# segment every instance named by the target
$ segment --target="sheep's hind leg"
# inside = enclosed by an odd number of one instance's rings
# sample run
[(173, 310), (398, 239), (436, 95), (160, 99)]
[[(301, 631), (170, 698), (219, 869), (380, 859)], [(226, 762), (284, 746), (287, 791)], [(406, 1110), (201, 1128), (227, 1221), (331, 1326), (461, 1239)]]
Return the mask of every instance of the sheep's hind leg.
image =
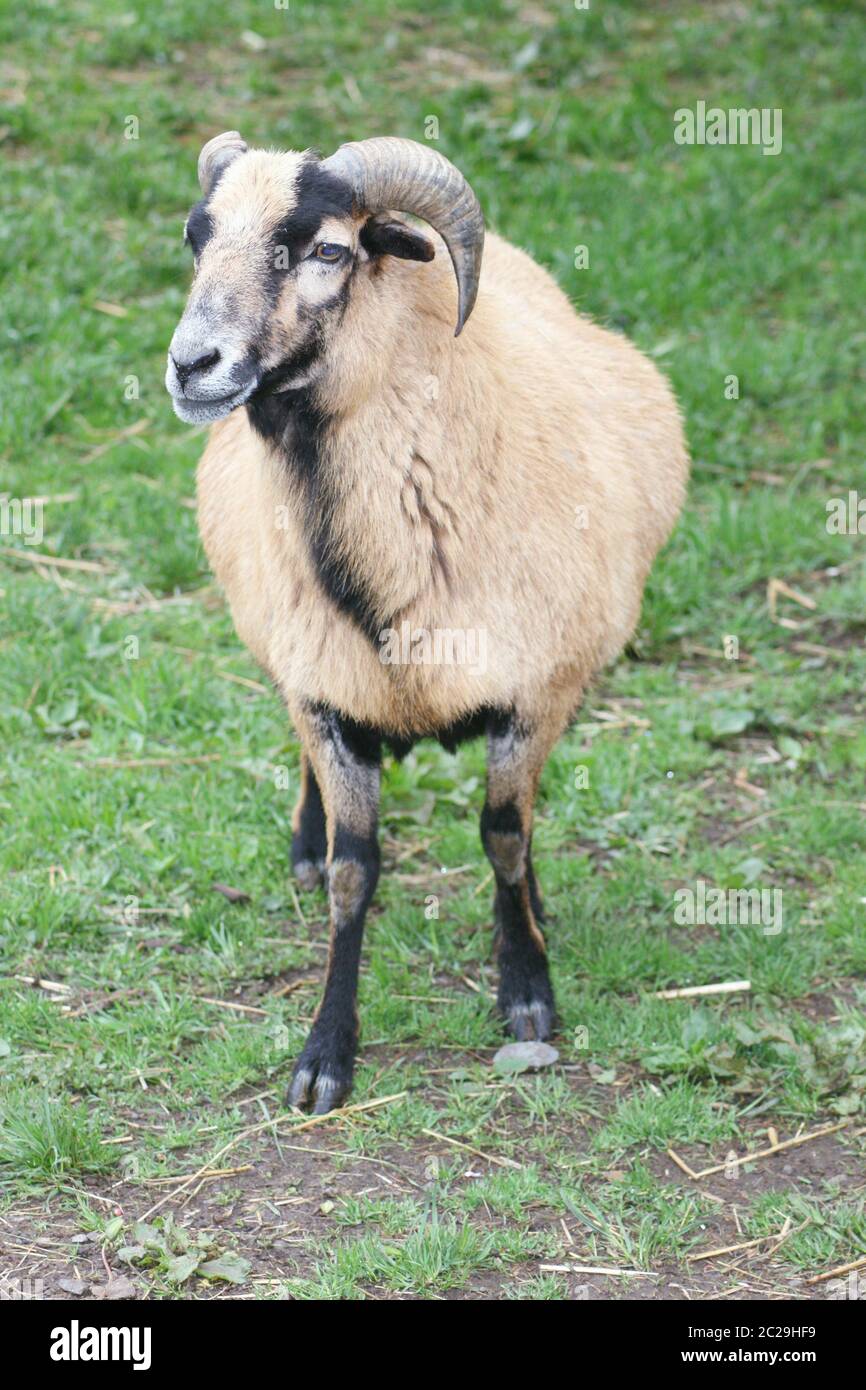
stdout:
[(538, 782), (545, 759), (565, 722), (552, 717), (533, 728), (510, 716), (496, 721), (488, 731), (487, 795), (481, 819), (481, 840), (494, 872), (496, 887), (494, 908), (500, 975), (498, 1006), (510, 1031), (519, 1040), (549, 1037), (555, 1022), (555, 1006), (541, 925), (544, 918), (540, 894), (531, 861), (531, 838), (533, 805)]
[(379, 851), (377, 839), (381, 749), (377, 737), (324, 706), (295, 711), (296, 722), (320, 789), (326, 817), (327, 837), (326, 871), (330, 909), (330, 946), (323, 997), (306, 1043), (294, 1071), (287, 1098), (290, 1105), (313, 1109), (314, 1114), (322, 1114), (341, 1104), (351, 1087), (358, 1033), (356, 998), (364, 919), (378, 879)]
[(293, 814), (291, 855), (293, 871), (302, 889), (309, 891), (317, 887), (321, 882), (324, 874), (327, 849), (326, 820), (320, 789), (308, 756), (303, 752), (301, 760), (301, 778), (300, 795)]

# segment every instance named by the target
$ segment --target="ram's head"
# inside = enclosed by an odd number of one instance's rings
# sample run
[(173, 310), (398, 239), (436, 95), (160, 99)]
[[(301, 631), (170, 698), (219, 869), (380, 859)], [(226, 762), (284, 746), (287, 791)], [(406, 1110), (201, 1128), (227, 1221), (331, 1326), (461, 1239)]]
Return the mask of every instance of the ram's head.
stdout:
[(413, 141), (387, 137), (346, 144), (324, 161), (312, 153), (251, 151), (237, 132), (226, 132), (203, 147), (197, 168), (203, 195), (186, 220), (184, 238), (194, 254), (195, 276), (188, 303), (170, 343), (166, 382), (178, 416), (191, 423), (215, 421), (252, 398), (309, 384), (318, 374), (331, 337), (342, 319), (355, 277), (373, 274), (378, 257), (388, 255), (425, 261), (433, 258), (434, 244), (419, 229), (393, 216), (393, 212), (411, 213), (430, 224), (445, 240), (458, 281), (458, 334), (475, 304), (485, 228), (477, 199), (459, 171), (438, 153)]

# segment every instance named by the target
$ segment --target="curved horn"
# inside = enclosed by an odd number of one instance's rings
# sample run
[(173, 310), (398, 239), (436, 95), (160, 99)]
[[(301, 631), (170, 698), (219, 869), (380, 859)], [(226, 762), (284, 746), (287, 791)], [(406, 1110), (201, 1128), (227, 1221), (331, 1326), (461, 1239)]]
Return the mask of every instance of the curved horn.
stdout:
[(428, 222), (443, 237), (452, 260), (458, 285), (458, 317), (455, 336), (460, 333), (475, 303), (480, 275), (484, 236), (484, 221), (479, 203), (466, 179), (452, 163), (431, 148), (409, 139), (393, 137), (378, 137), (342, 145), (322, 164), (328, 171), (348, 182), (359, 205), (372, 213), (392, 209), (416, 215)]
[(203, 193), (208, 194), (223, 171), (235, 158), (247, 151), (248, 146), (237, 131), (227, 131), (209, 140), (202, 149), (198, 161), (198, 177)]

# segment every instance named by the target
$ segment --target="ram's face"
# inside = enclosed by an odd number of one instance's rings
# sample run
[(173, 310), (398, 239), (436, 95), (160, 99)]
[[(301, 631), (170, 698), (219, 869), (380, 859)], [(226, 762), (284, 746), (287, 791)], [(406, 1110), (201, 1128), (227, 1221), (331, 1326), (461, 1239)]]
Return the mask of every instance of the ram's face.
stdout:
[(330, 335), (343, 315), (352, 277), (364, 252), (358, 241), (364, 218), (352, 214), (352, 192), (344, 182), (326, 171), (314, 155), (250, 151), (226, 163), (189, 215), (183, 231), (194, 261), (195, 275), (187, 306), (170, 343), (166, 382), (179, 418), (194, 423), (215, 421), (258, 393), (291, 389), (314, 380)]
[(357, 277), (377, 275), (381, 257), (428, 261), (434, 257), (434, 244), (420, 229), (393, 216), (393, 208), (427, 221), (442, 236), (451, 257), (457, 281), (457, 334), (473, 309), (479, 280), (485, 226), (478, 202), (462, 174), (439, 153), (414, 141), (387, 136), (346, 143), (324, 161), (311, 153), (251, 151), (236, 130), (210, 139), (200, 153), (198, 170), (203, 196), (190, 213), (183, 232), (194, 257), (195, 276), (188, 303), (170, 344), (166, 380), (178, 416), (191, 423), (216, 421), (243, 403), (312, 384), (326, 371), (328, 347), (337, 332)]

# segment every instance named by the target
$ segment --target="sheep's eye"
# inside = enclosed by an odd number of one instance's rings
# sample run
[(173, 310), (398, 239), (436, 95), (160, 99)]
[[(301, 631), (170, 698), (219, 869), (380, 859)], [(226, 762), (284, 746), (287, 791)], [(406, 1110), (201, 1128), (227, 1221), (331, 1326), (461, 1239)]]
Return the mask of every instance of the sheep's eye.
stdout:
[(342, 257), (345, 248), (335, 243), (319, 243), (315, 248), (314, 253), (315, 257), (321, 261), (329, 263), (335, 263)]

